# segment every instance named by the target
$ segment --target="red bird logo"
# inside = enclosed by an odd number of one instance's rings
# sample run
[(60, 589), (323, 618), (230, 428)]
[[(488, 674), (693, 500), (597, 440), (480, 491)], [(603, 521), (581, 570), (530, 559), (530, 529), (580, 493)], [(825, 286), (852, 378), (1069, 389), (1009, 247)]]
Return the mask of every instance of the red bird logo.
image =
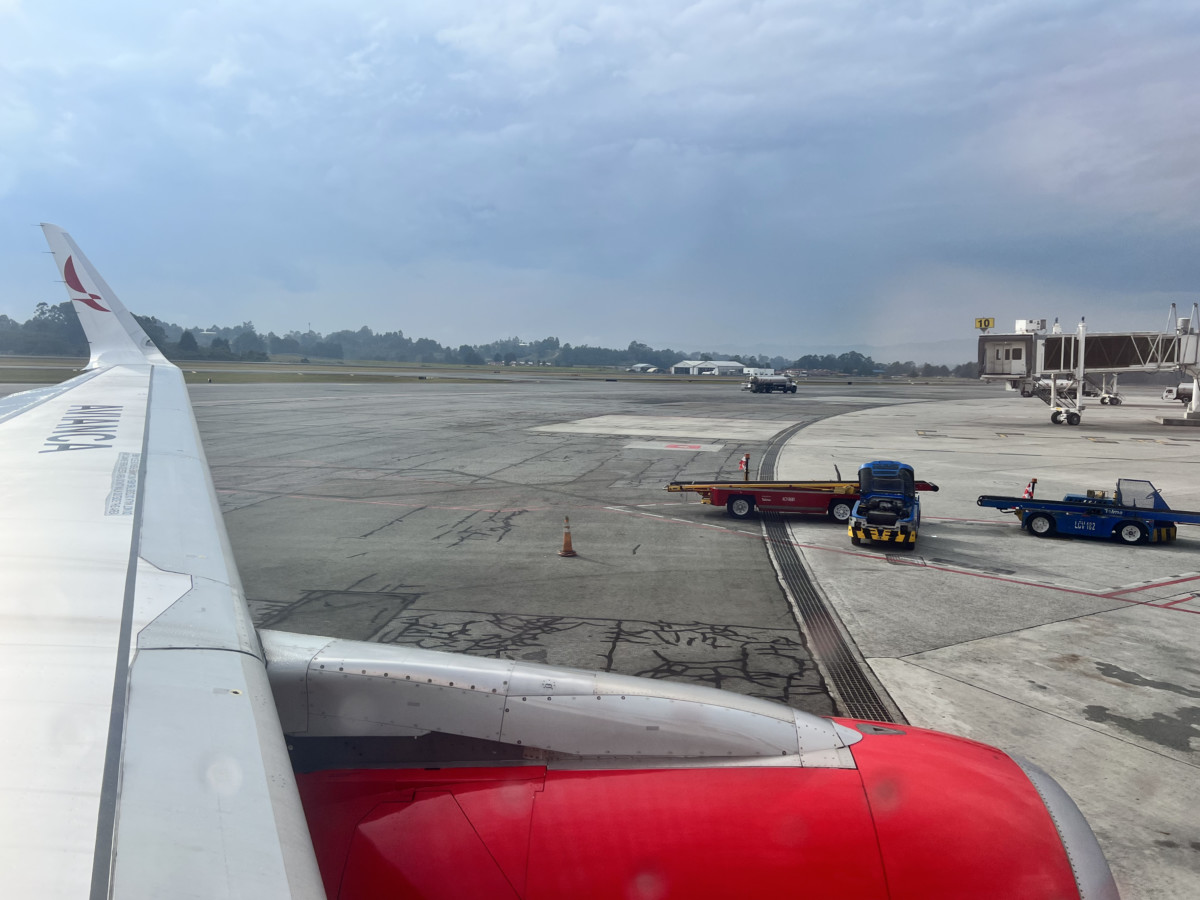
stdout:
[(83, 286), (76, 272), (73, 262), (73, 257), (68, 257), (64, 267), (64, 277), (67, 284), (72, 290), (86, 296), (72, 298), (96, 310), (104, 312), (111, 312), (97, 301), (101, 299), (100, 295), (89, 293)]

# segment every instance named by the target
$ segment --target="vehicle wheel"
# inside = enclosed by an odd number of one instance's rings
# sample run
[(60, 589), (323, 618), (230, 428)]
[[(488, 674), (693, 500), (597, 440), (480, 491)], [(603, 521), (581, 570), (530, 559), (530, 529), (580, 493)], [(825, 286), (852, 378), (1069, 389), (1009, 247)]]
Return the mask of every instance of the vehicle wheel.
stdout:
[(1119, 541), (1126, 544), (1136, 544), (1145, 543), (1148, 539), (1148, 531), (1145, 526), (1137, 522), (1128, 522), (1119, 526), (1115, 531), (1115, 533)]
[(1054, 424), (1061, 424), (1062, 420), (1062, 413), (1058, 411), (1054, 411), (1050, 417), (1050, 421)]
[(848, 521), (852, 512), (853, 504), (847, 501), (841, 500), (835, 500), (831, 502), (828, 510), (828, 514), (835, 522), (844, 523)]
[(1081, 420), (1080, 414), (1073, 412), (1066, 413), (1066, 423), (1070, 426), (1076, 426), (1080, 424)]
[(1121, 398), (1117, 396), (1109, 397), (1109, 404), (1114, 406), (1118, 406), (1122, 404)]
[(744, 519), (749, 517), (752, 513), (754, 509), (754, 502), (751, 497), (744, 495), (736, 495), (727, 500), (727, 511), (733, 517), (739, 519)]
[(1110, 401), (1108, 397), (1102, 396), (1099, 401), (1101, 405), (1108, 405)]
[(861, 546), (863, 542), (861, 539), (856, 536), (851, 536), (850, 539), (852, 546)]
[(1026, 528), (1032, 534), (1039, 537), (1047, 537), (1053, 535), (1056, 529), (1053, 518), (1049, 515), (1038, 513), (1029, 517), (1026, 522)]

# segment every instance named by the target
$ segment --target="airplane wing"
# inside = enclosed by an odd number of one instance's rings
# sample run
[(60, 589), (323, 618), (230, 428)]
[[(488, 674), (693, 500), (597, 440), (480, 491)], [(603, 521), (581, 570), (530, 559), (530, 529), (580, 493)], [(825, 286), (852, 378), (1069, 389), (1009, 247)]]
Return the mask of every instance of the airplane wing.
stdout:
[(251, 625), (180, 371), (166, 361), (65, 232), (46, 224), (42, 227), (92, 348), (89, 370), (60, 386), (17, 395), (0, 412), (0, 713), (4, 725), (0, 748), (0, 894), (6, 897), (150, 897), (259, 898), (324, 896), (266, 673), (262, 649)]
[(557, 898), (782, 896), (796, 892), (859, 897), (1116, 898), (1116, 888), (1094, 836), (1068, 796), (1036, 766), (975, 742), (905, 726), (815, 717), (779, 704), (693, 685), (318, 637), (253, 630), (179, 369), (164, 359), (65, 232), (46, 224), (45, 233), (92, 347), (88, 370), (62, 385), (7, 398), (0, 411), (0, 896), (51, 898), (425, 898)]

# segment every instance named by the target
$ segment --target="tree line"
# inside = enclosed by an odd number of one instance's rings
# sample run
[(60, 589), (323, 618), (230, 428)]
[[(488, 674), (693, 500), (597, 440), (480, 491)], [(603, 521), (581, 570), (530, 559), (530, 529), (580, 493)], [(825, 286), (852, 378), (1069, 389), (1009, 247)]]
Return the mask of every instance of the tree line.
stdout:
[[(377, 333), (368, 327), (322, 334), (315, 331), (260, 334), (249, 320), (236, 326), (184, 327), (152, 317), (135, 316), (149, 337), (170, 360), (269, 360), (273, 355), (332, 360), (350, 359), (408, 363), (479, 365), (513, 363), (560, 366), (629, 366), (642, 363), (667, 371), (682, 359), (727, 359), (755, 367), (860, 376), (877, 375), (919, 377), (949, 376), (975, 378), (978, 370), (974, 361), (952, 367), (907, 361), (882, 364), (854, 350), (838, 355), (802, 355), (799, 359), (653, 348), (635, 340), (623, 349), (564, 344), (555, 336), (527, 342), (516, 336), (480, 345), (444, 345), (430, 338), (409, 338), (401, 330)], [(87, 340), (69, 301), (54, 305), (39, 302), (31, 319), (20, 323), (0, 313), (0, 355), (88, 356)]]

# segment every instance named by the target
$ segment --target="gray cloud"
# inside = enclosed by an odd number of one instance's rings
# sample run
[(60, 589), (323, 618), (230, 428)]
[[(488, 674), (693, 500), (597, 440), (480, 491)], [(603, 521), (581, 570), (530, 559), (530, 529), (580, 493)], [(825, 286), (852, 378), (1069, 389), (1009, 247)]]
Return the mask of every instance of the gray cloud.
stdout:
[[(25, 223), (51, 219), (69, 228), (135, 308), (180, 321), (255, 321), (263, 328), (399, 327), (454, 343), (557, 333), (563, 340), (804, 351), (805, 347), (967, 337), (974, 314), (1088, 316), (1098, 327), (1153, 326), (1200, 281), (1194, 248), (1198, 233), (1200, 12), (1152, 2), (1027, 3), (440, 3), (423, 9), (381, 2), (201, 4), (182, 12), (147, 4), (0, 7), (0, 199), (15, 224), (0, 230), (0, 256), (8, 273), (33, 269)], [(13, 274), (0, 294), (0, 311), (24, 317), (44, 292), (35, 275)]]

